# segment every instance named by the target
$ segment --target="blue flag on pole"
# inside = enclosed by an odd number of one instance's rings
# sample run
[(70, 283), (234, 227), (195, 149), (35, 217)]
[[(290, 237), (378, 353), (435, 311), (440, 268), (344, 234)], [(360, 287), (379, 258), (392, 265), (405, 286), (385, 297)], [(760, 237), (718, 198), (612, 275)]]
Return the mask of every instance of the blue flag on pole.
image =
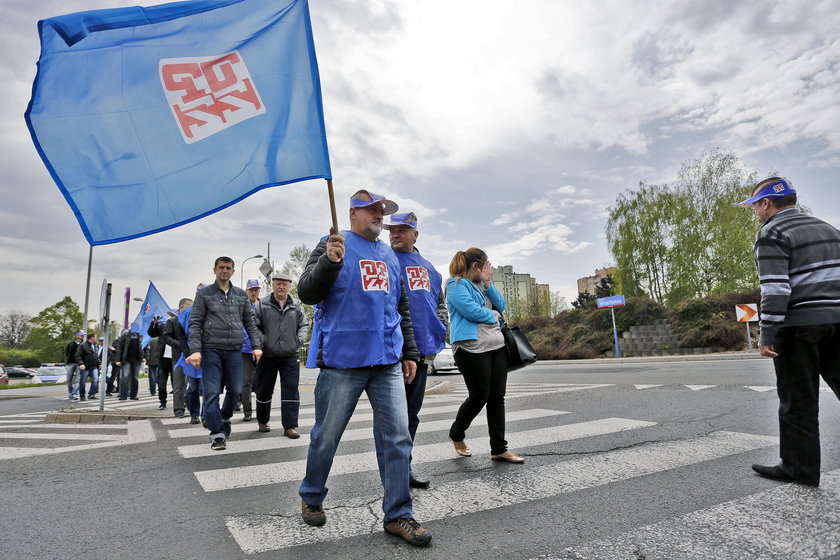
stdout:
[(151, 281), (141, 309), (137, 316), (130, 326), (130, 330), (142, 334), (143, 338), (142, 345), (144, 349), (151, 339), (147, 332), (155, 316), (160, 316), (162, 321), (166, 321), (168, 318), (167, 312), (171, 309)]
[(74, 213), (90, 245), (113, 243), (159, 232), (199, 219), (233, 204), (263, 188), (316, 178), (331, 178), (319, 78), (307, 0), (195, 0), (148, 7), (133, 7), (82, 12), (39, 21), (41, 56), (25, 118), (37, 150)]

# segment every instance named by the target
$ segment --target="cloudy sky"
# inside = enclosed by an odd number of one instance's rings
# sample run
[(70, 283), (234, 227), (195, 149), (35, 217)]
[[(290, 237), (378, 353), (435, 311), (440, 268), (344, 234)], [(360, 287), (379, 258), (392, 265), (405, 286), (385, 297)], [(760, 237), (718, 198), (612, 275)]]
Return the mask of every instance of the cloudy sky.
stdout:
[[(715, 148), (736, 153), (746, 167), (764, 176), (773, 169), (793, 180), (803, 202), (829, 222), (840, 226), (840, 105), (840, 1), (670, 1), (460, 0), (309, 0), (322, 82), (327, 132), (341, 227), (348, 227), (346, 198), (359, 187), (385, 194), (420, 216), (419, 249), (444, 273), (455, 250), (476, 246), (486, 249), (495, 265), (510, 264), (572, 300), (576, 297), (576, 279), (612, 263), (603, 235), (607, 209), (621, 192), (647, 183), (671, 183), (681, 164)], [(88, 246), (71, 211), (37, 155), (23, 120), (39, 54), (36, 21), (69, 12), (137, 4), (120, 0), (3, 0), (0, 73), (5, 90), (0, 108), (0, 254), (5, 266), (0, 297), (0, 312), (18, 310), (33, 314), (68, 295), (83, 304)], [(269, 249), (278, 267), (296, 244), (313, 246), (330, 225), (325, 183), (319, 180), (264, 190), (230, 208), (186, 226), (155, 235), (94, 249), (91, 309), (97, 309), (103, 277), (113, 284), (117, 300), (127, 287), (142, 298), (151, 279), (171, 305), (191, 294), (197, 282), (211, 280), (213, 258), (226, 253), (239, 262)], [(256, 277), (260, 258), (246, 262), (243, 277)]]

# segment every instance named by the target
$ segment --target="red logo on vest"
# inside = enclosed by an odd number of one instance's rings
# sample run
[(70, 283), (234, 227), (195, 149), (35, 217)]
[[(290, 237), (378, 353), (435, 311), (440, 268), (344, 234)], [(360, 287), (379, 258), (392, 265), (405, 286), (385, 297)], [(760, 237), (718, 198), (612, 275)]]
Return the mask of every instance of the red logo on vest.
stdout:
[(221, 56), (172, 58), (159, 60), (160, 76), (166, 98), (184, 140), (188, 144), (196, 142), (266, 111), (243, 59), (237, 50)]
[(408, 266), (405, 268), (408, 281), (408, 286), (410, 290), (424, 290), (430, 292), (430, 280), (428, 271), (425, 267), (417, 266)]
[(379, 291), (390, 292), (390, 284), (387, 265), (384, 261), (364, 260), (360, 260), (359, 263), (363, 290), (368, 291)]

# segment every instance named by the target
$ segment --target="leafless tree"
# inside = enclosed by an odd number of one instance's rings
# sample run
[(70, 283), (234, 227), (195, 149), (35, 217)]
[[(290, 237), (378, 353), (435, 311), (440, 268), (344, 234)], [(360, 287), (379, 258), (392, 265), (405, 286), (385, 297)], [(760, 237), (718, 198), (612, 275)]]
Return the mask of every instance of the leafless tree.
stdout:
[(23, 343), (27, 336), (31, 328), (30, 321), (32, 316), (19, 311), (13, 310), (0, 315), (0, 346), (12, 348), (23, 348)]

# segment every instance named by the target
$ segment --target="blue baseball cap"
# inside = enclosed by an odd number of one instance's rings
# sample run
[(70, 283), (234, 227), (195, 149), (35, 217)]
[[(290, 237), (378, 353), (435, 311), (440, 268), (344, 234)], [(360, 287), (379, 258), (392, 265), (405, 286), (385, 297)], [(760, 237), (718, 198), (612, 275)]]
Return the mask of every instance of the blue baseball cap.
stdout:
[(739, 203), (738, 206), (747, 207), (758, 201), (768, 197), (778, 197), (796, 194), (796, 192), (788, 181), (782, 178), (775, 177), (761, 182), (768, 182), (768, 184), (753, 196)]
[(383, 215), (387, 215), (394, 214), (399, 208), (395, 202), (387, 199), (383, 196), (363, 189), (360, 189), (350, 197), (350, 208), (357, 208), (366, 207), (378, 203), (383, 204)]
[(83, 331), (80, 330), (75, 332), (75, 335), (85, 336), (87, 334)]
[(407, 226), (416, 229), (417, 227), (417, 216), (412, 212), (408, 212), (406, 213), (397, 213), (390, 215), (390, 224), (384, 224), (383, 227), (389, 230), (397, 226)]
[(259, 281), (256, 279), (248, 279), (246, 283), (246, 289), (259, 288), (257, 289), (261, 288)]

